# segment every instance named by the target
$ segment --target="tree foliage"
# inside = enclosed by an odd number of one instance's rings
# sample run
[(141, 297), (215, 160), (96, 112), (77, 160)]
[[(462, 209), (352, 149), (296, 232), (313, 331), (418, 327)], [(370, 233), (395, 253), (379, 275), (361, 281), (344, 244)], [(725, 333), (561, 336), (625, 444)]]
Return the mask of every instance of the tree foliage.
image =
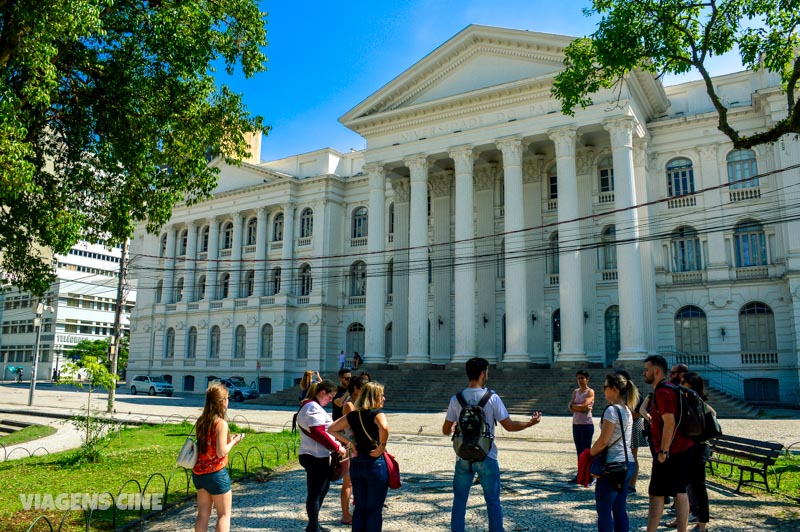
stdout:
[(196, 202), (207, 197), (216, 183), (218, 171), (206, 165), (210, 157), (221, 155), (231, 164), (248, 155), (248, 146), (243, 133), (268, 130), (261, 117), (252, 117), (238, 95), (214, 80), (215, 67), (223, 67), (230, 75), (239, 68), (247, 78), (265, 70), (266, 20), (255, 0), (54, 0), (47, 2), (0, 0), (0, 252), (3, 268), (14, 284), (40, 295), (52, 280), (51, 265), (40, 260), (38, 249), (45, 248), (63, 254), (79, 240), (120, 242), (132, 234), (134, 223), (145, 221), (152, 232), (169, 220), (172, 207), (178, 201)]
[[(694, 69), (700, 73), (719, 118), (718, 128), (733, 141), (734, 147), (743, 148), (776, 141), (786, 133), (800, 133), (800, 105), (797, 100), (800, 65), (798, 28), (800, 24), (800, 0), (594, 0), (592, 7), (584, 10), (586, 16), (602, 15), (597, 31), (590, 36), (575, 40), (566, 49), (565, 70), (557, 76), (552, 93), (562, 101), (562, 112), (572, 115), (577, 106), (585, 107), (592, 104), (591, 95), (603, 89), (618, 87), (630, 70), (639, 69), (661, 76), (665, 73), (682, 74)], [(709, 58), (726, 53), (738, 48), (744, 66), (754, 70), (763, 68), (780, 75), (786, 99), (787, 113), (782, 119), (770, 125), (769, 129), (745, 136), (729, 124), (727, 107), (716, 92), (706, 65)]]
[[(102, 364), (110, 371), (111, 369), (111, 361), (109, 357), (110, 339), (101, 340), (82, 340), (69, 350), (68, 356), (73, 359), (75, 365), (79, 368), (83, 368), (86, 360), (90, 357)], [(117, 371), (118, 375), (123, 375), (127, 367), (129, 348), (129, 337), (123, 333), (120, 338), (120, 346), (118, 356)]]

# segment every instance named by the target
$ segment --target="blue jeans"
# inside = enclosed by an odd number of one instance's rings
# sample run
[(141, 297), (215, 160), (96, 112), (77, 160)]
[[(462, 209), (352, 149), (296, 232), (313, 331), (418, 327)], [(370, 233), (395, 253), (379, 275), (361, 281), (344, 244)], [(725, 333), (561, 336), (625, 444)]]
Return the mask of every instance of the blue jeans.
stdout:
[(594, 429), (594, 424), (572, 424), (573, 433), (573, 437), (578, 457), (583, 451), (583, 450), (591, 448)]
[(475, 475), (478, 474), (487, 507), (490, 532), (503, 532), (503, 519), (500, 501), (500, 477), (498, 461), (487, 457), (483, 462), (470, 462), (460, 459), (456, 462), (453, 482), (454, 494), (453, 506), (451, 516), (451, 531), (456, 532), (463, 532), (465, 528), (465, 516), (468, 497)]
[(630, 480), (633, 476), (635, 472), (635, 462), (628, 462), (628, 468), (625, 482), (621, 491), (613, 491), (608, 481), (602, 477), (597, 479), (595, 490), (595, 494), (596, 508), (598, 516), (598, 532), (627, 532), (629, 529), (629, 521), (626, 508), (627, 500), (627, 487)]
[(329, 475), (329, 468), (330, 458), (321, 458), (306, 454), (299, 455), (299, 461), (302, 467), (306, 470), (307, 478), (307, 486), (306, 509), (309, 521), (305, 531), (309, 532), (317, 532), (320, 530), (319, 519), (319, 512), (330, 486)]
[(353, 488), (354, 507), (352, 525), (352, 532), (380, 532), (382, 528), (382, 511), (388, 488), (388, 470), (383, 456), (376, 458), (358, 456), (351, 459), (350, 470), (350, 477)]

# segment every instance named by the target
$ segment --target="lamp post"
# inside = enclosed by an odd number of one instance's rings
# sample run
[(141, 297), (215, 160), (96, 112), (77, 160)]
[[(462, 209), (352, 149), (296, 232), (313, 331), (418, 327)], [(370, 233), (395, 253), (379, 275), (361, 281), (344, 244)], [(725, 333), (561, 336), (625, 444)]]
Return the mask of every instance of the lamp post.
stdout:
[(34, 354), (32, 372), (29, 393), (28, 406), (32, 406), (34, 398), (37, 374), (38, 370), (39, 350), (42, 316), (45, 310), (47, 310), (51, 313), (55, 312), (53, 306), (46, 306), (43, 302), (39, 302), (36, 309), (36, 316), (34, 319), (35, 335)]

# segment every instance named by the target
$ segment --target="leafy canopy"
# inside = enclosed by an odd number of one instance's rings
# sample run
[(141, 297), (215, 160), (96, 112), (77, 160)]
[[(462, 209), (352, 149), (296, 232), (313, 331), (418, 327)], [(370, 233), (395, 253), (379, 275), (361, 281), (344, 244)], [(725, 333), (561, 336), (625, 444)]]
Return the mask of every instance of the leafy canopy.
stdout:
[(240, 68), (247, 78), (265, 70), (266, 21), (255, 0), (52, 0), (48, 2), (0, 0), (0, 257), (0, 265), (11, 282), (38, 295), (46, 291), (52, 278), (51, 265), (41, 260), (40, 248), (63, 254), (79, 240), (120, 242), (131, 235), (136, 222), (145, 221), (152, 232), (169, 220), (174, 203), (185, 200), (192, 204), (207, 197), (216, 185), (218, 170), (207, 165), (208, 159), (221, 154), (231, 164), (248, 155), (245, 132), (268, 132), (262, 118), (250, 116), (239, 95), (214, 82), (215, 65), (221, 66), (230, 74)]
[[(746, 148), (776, 141), (786, 133), (800, 133), (800, 105), (796, 99), (800, 74), (800, 38), (797, 31), (800, 26), (800, 0), (594, 0), (592, 7), (584, 10), (586, 16), (602, 15), (597, 31), (590, 36), (575, 40), (566, 49), (565, 70), (557, 76), (552, 94), (562, 101), (562, 112), (572, 115), (577, 106), (585, 107), (592, 104), (591, 95), (603, 89), (618, 87), (629, 70), (638, 69), (660, 75), (665, 73), (680, 74), (696, 69), (704, 80), (707, 92), (719, 116), (718, 128), (733, 141), (735, 148)], [(772, 124), (770, 129), (744, 136), (729, 124), (726, 107), (715, 91), (706, 63), (711, 56), (723, 54), (735, 49), (739, 50), (743, 64), (754, 71), (763, 68), (780, 75), (786, 99), (787, 111), (785, 117)]]

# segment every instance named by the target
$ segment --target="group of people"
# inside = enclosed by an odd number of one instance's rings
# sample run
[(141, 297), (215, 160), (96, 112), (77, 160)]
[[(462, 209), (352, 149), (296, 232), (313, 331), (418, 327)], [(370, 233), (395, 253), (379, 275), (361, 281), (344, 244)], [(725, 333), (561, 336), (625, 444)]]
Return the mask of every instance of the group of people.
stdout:
[[(707, 405), (703, 378), (683, 364), (676, 364), (668, 374), (666, 359), (656, 354), (645, 359), (644, 381), (653, 387), (653, 392), (642, 397), (627, 371), (620, 369), (606, 375), (603, 384), (603, 394), (607, 403), (600, 421), (600, 434), (593, 444), (594, 423), (591, 414), (596, 393), (589, 386), (589, 374), (581, 369), (576, 374), (578, 386), (573, 392), (568, 408), (573, 414), (573, 438), (578, 456), (579, 473), (569, 482), (595, 486), (595, 499), (599, 531), (628, 531), (627, 494), (636, 492), (635, 485), (639, 471), (638, 448), (649, 447), (653, 458), (653, 464), (649, 489), (648, 532), (656, 532), (664, 511), (665, 501), (674, 497), (675, 518), (666, 525), (681, 532), (687, 531), (690, 511), (696, 524), (694, 531), (706, 531), (709, 520), (709, 503), (704, 471), (710, 454), (708, 443), (694, 441), (679, 431), (679, 398), (675, 386), (681, 385), (690, 388), (700, 396), (707, 411), (715, 412)], [(608, 476), (590, 467), (594, 460), (625, 464), (624, 482), (612, 483)]]
[[(356, 371), (363, 362), (363, 360), (357, 351), (355, 351), (352, 358), (352, 369)], [(343, 349), (339, 355), (339, 364), (340, 370), (345, 368), (347, 360)]]
[[(592, 443), (594, 424), (591, 414), (596, 395), (589, 385), (589, 373), (577, 372), (578, 387), (573, 393), (568, 408), (573, 414), (573, 436), (579, 457), (579, 473), (573, 481), (589, 485), (585, 472), (592, 469), (585, 464), (602, 454), (606, 463), (625, 463), (624, 480), (614, 482), (600, 473), (594, 482), (599, 531), (628, 531), (627, 501), (639, 471), (636, 449), (649, 441), (653, 462), (649, 490), (648, 532), (655, 532), (663, 515), (666, 498), (674, 497), (676, 516), (673, 525), (681, 532), (687, 531), (690, 508), (697, 522), (695, 530), (706, 531), (709, 520), (709, 506), (705, 480), (705, 464), (709, 456), (708, 445), (692, 441), (678, 430), (679, 401), (674, 384), (690, 387), (705, 401), (703, 378), (678, 364), (668, 373), (665, 358), (655, 355), (645, 359), (644, 380), (654, 391), (643, 398), (625, 369), (606, 374), (602, 392), (608, 405), (601, 416), (599, 437)], [(296, 422), (301, 431), (299, 460), (306, 473), (306, 532), (318, 532), (330, 530), (320, 524), (319, 513), (330, 486), (331, 454), (337, 455), (344, 465), (341, 495), (342, 523), (351, 525), (353, 531), (377, 532), (382, 529), (382, 511), (389, 484), (389, 471), (384, 456), (391, 431), (384, 411), (384, 387), (364, 373), (354, 380), (350, 369), (339, 369), (339, 385), (308, 370), (301, 381), (302, 395)], [(475, 356), (466, 362), (467, 387), (451, 397), (441, 432), (449, 437), (457, 428), (463, 408), (481, 406), (492, 445), (484, 459), (476, 461), (455, 457), (451, 527), (454, 532), (464, 531), (468, 496), (476, 475), (483, 490), (490, 531), (503, 531), (503, 514), (500, 499), (500, 474), (494, 428), (497, 423), (511, 433), (537, 425), (543, 417), (536, 411), (525, 421), (512, 421), (501, 398), (487, 389), (489, 361)], [(206, 530), (213, 503), (218, 515), (217, 532), (230, 530), (231, 495), (226, 456), (245, 435), (231, 435), (224, 418), (229, 396), (226, 387), (216, 384), (208, 388), (204, 410), (197, 423), (199, 458), (192, 474), (198, 496), (198, 515), (195, 530)], [(333, 416), (324, 410), (332, 402)]]

